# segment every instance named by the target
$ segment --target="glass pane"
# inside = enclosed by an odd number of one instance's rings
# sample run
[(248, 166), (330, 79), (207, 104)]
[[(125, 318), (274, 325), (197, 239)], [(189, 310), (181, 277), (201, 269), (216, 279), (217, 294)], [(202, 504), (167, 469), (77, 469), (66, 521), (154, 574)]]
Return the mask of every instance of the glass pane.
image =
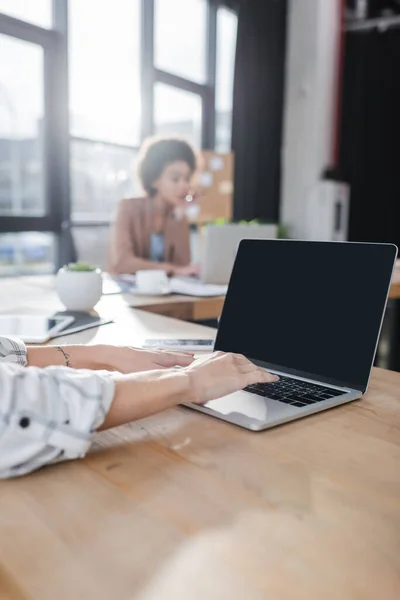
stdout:
[(71, 190), (73, 219), (81, 221), (88, 220), (109, 220), (113, 213), (119, 200), (125, 197), (131, 197), (139, 194), (140, 190), (135, 171), (135, 163), (137, 151), (133, 149), (117, 147), (107, 144), (77, 140), (71, 140)]
[(204, 83), (206, 79), (206, 52), (207, 30), (207, 0), (155, 0), (155, 63), (158, 68), (199, 83)]
[(155, 122), (155, 133), (159, 135), (176, 135), (184, 137), (190, 141), (196, 148), (201, 149), (202, 119), (202, 102), (200, 96), (189, 92), (166, 85), (158, 82), (155, 86), (154, 102)]
[(53, 272), (55, 260), (55, 246), (53, 234), (48, 233), (28, 232), (23, 233), (5, 234), (0, 234), (0, 277), (5, 276), (21, 274), (43, 274)]
[(52, 28), (52, 0), (0, 0), (0, 12), (21, 20), (43, 27), (48, 28)]
[(110, 228), (108, 224), (104, 226), (80, 226), (72, 227), (71, 232), (78, 259), (83, 261), (89, 264), (97, 266), (104, 270), (107, 270), (107, 258), (110, 234)]
[(39, 215), (45, 213), (44, 186), (43, 149), (44, 145), (43, 134), (44, 99), (43, 84), (43, 49), (33, 44), (0, 34), (0, 215)]
[(100, 2), (96, 0), (69, 0), (69, 27), (70, 106), (71, 132), (74, 136), (131, 145), (139, 145), (141, 112), (140, 105), (140, 0), (114, 0), (107, 2)]
[(237, 23), (238, 19), (236, 13), (223, 8), (218, 9), (217, 32), (217, 61), (216, 84), (216, 149), (221, 152), (228, 152), (231, 148), (232, 113), (233, 87), (235, 60), (237, 27)]

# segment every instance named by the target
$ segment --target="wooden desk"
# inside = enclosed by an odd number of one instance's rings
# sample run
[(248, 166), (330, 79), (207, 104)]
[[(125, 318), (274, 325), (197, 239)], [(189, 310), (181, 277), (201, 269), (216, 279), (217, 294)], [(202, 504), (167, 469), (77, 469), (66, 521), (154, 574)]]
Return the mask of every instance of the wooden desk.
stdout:
[(398, 260), (396, 264), (396, 267), (392, 282), (391, 289), (390, 288), (389, 298), (394, 299), (399, 299), (400, 297), (400, 260)]
[(393, 278), (389, 296), (392, 313), (392, 318), (390, 324), (391, 333), (389, 343), (389, 353), (388, 366), (391, 370), (400, 371), (400, 260), (397, 260), (396, 269)]
[[(182, 407), (161, 414), (96, 436), (93, 449), (84, 460), (51, 466), (22, 479), (0, 482), (0, 600), (200, 600), (269, 600), (350, 600), (398, 600), (400, 585), (400, 374), (374, 369), (369, 392), (362, 400), (263, 433), (252, 433)], [(101, 315), (117, 314), (117, 323), (64, 338), (66, 342), (140, 344), (145, 337), (177, 336), (212, 337), (215, 331), (204, 327), (128, 308), (120, 296), (104, 298), (99, 305)], [(0, 309), (6, 304), (4, 293), (0, 295)]]
[[(215, 297), (211, 298), (171, 295), (159, 297), (153, 296), (142, 296), (131, 294), (122, 294), (121, 296), (129, 306), (150, 312), (183, 320), (198, 321), (218, 318), (221, 314), (224, 301), (224, 297)], [(0, 293), (4, 299), (2, 303), (3, 311), (10, 310), (15, 306), (14, 298), (21, 296), (27, 301), (21, 309), (27, 310), (36, 306), (41, 306), (43, 301), (56, 310), (64, 310), (63, 306), (58, 299), (55, 289), (54, 276), (26, 276), (15, 278), (0, 278)]]
[[(225, 297), (202, 298), (174, 295), (160, 297), (150, 296), (136, 296), (132, 294), (121, 295), (130, 306), (158, 314), (184, 320), (197, 321), (218, 318), (221, 314)], [(3, 301), (4, 310), (10, 310), (14, 305), (13, 296), (22, 295), (28, 301), (28, 305), (22, 308), (26, 308), (40, 302), (45, 293), (46, 301), (50, 301), (55, 306), (55, 310), (62, 310), (62, 304), (58, 301), (54, 286), (54, 276), (27, 276), (23, 277), (0, 279), (0, 290), (3, 297), (7, 297), (9, 305), (5, 306)], [(398, 261), (390, 292), (389, 299), (400, 299), (400, 261)]]

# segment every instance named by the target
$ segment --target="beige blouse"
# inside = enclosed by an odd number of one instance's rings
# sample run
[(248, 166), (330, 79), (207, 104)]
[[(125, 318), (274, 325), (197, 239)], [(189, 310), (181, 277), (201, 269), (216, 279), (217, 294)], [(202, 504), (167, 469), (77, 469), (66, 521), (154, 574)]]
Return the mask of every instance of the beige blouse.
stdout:
[[(155, 264), (149, 261), (151, 235), (154, 231), (155, 210), (151, 198), (138, 198), (124, 199), (119, 204), (115, 221), (112, 226), (108, 257), (108, 271), (115, 274), (134, 273), (139, 269), (154, 268)], [(167, 218), (165, 226), (164, 237), (165, 250), (164, 261), (171, 264), (182, 266), (189, 264), (191, 259), (190, 252), (190, 234), (189, 225), (186, 218), (178, 219), (171, 213)]]

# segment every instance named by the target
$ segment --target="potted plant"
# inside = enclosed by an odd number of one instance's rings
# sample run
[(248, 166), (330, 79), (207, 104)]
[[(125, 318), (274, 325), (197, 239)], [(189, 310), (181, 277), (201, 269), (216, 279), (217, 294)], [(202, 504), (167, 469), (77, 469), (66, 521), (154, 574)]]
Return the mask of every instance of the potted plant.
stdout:
[(87, 312), (91, 310), (97, 303), (100, 299), (102, 294), (102, 273), (100, 269), (81, 261), (74, 263), (70, 263), (59, 269), (56, 278), (56, 287), (59, 298), (68, 310)]

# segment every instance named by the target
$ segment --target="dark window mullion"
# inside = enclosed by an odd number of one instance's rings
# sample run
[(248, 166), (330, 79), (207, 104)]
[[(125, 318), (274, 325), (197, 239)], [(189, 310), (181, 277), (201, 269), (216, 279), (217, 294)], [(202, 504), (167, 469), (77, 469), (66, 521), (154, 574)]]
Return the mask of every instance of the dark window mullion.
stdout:
[(0, 215), (0, 233), (5, 233), (28, 232), (34, 231), (41, 232), (53, 232), (54, 222), (50, 215), (37, 217), (33, 216), (14, 216)]

